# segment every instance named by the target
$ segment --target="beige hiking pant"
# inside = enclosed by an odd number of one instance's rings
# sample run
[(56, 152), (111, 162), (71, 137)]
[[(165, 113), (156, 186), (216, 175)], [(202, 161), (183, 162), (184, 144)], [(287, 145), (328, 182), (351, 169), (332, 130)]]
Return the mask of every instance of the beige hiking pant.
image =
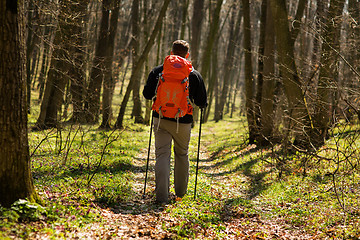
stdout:
[(191, 132), (191, 123), (188, 124), (180, 123), (164, 119), (160, 119), (160, 123), (158, 126), (159, 118), (154, 117), (155, 150), (156, 158), (155, 168), (156, 196), (156, 201), (161, 202), (168, 202), (169, 192), (170, 164), (172, 140), (174, 141), (174, 184), (176, 196), (182, 197), (186, 194), (189, 175), (189, 168), (188, 149)]

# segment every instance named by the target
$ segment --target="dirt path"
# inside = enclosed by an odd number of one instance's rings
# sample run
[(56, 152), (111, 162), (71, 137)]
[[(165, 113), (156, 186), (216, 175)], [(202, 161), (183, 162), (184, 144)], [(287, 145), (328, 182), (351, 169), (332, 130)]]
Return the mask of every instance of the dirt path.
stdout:
[[(177, 234), (163, 230), (164, 228), (168, 229), (179, 224), (177, 220), (173, 218), (167, 209), (172, 207), (171, 204), (163, 206), (158, 206), (153, 203), (153, 197), (149, 197), (142, 199), (139, 193), (139, 197), (133, 201), (121, 204), (111, 209), (100, 209), (103, 222), (89, 225), (80, 232), (73, 232), (71, 237), (85, 239), (176, 239)], [(299, 230), (293, 229), (288, 231), (288, 226), (282, 223), (281, 220), (274, 222), (262, 219), (257, 215), (247, 215), (239, 209), (236, 211), (229, 209), (224, 209), (223, 218), (223, 222), (225, 227), (224, 232), (227, 237), (221, 239), (317, 239)], [(210, 230), (203, 230), (197, 235), (196, 239), (219, 239), (217, 235)], [(136, 172), (135, 177), (139, 181), (135, 184), (136, 192), (142, 193), (144, 176), (144, 172)], [(143, 167), (146, 157), (145, 149), (134, 162), (134, 166)], [(154, 188), (153, 184), (154, 180), (152, 174), (149, 174), (148, 185), (148, 191)], [(203, 161), (204, 167), (212, 165), (212, 161)], [(227, 176), (220, 176), (215, 181), (222, 181), (226, 180)], [(202, 155), (203, 160), (211, 157)], [(150, 169), (154, 168), (151, 164)]]

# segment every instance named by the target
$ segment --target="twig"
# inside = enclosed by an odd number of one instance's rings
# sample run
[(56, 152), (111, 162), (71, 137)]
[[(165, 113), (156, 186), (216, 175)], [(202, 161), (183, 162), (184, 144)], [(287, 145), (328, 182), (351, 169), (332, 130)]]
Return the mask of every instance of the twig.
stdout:
[(49, 138), (49, 136), (52, 131), (51, 131), (46, 134), (46, 135), (38, 144), (30, 155), (30, 158), (32, 158), (35, 153), (39, 147), (40, 147), (43, 142), (51, 138), (53, 138), (56, 136), (50, 136)]
[[(106, 139), (105, 145), (104, 145), (102, 150), (100, 159), (97, 166), (96, 167), (94, 171), (88, 181), (87, 185), (89, 186), (93, 178), (99, 169), (104, 158), (105, 153), (108, 146), (112, 143), (116, 141), (120, 135), (120, 133), (115, 137), (111, 140), (110, 139), (111, 135), (118, 129), (114, 129)], [(122, 132), (126, 129), (124, 128), (121, 132)]]
[[(76, 131), (71, 141), (67, 141), (69, 140), (67, 139), (66, 143), (68, 143), (67, 150), (63, 161), (63, 165), (66, 165), (67, 158), (70, 150), (71, 148), (71, 146), (74, 141), (75, 137), (76, 137), (78, 132), (80, 131), (78, 130), (82, 127), (81, 126), (80, 124)], [(68, 137), (69, 138), (70, 138), (70, 134), (71, 132), (70, 130)]]

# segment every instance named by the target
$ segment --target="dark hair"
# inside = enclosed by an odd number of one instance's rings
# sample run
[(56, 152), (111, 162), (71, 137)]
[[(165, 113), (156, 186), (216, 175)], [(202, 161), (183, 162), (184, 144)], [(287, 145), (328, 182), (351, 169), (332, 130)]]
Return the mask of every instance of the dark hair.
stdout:
[(172, 47), (172, 51), (174, 55), (178, 55), (182, 57), (186, 57), (186, 56), (189, 51), (189, 44), (184, 40), (176, 40), (175, 42), (174, 40)]

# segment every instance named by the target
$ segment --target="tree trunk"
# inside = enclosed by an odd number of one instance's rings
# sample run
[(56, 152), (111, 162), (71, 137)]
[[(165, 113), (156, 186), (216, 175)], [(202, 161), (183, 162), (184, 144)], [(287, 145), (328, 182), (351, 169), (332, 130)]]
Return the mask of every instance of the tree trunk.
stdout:
[(322, 32), (322, 28), (321, 26), (325, 19), (324, 18), (324, 11), (325, 5), (324, 7), (324, 2), (320, 1), (317, 1), (316, 6), (317, 6), (316, 11), (316, 20), (314, 25), (315, 31), (316, 29), (315, 35), (313, 41), (312, 57), (311, 62), (312, 66), (319, 65), (319, 58), (321, 46), (321, 41), (319, 41), (321, 32)]
[(270, 0), (265, 0), (269, 3), (267, 5), (265, 33), (264, 53), (263, 62), (264, 67), (263, 70), (263, 85), (261, 97), (261, 121), (260, 119), (261, 132), (259, 138), (259, 143), (262, 145), (267, 145), (273, 141), (274, 125), (275, 108), (274, 97), (276, 82), (274, 75), (274, 58), (275, 50), (274, 52), (275, 41), (274, 30), (274, 24), (271, 10), (270, 5)]
[(309, 141), (308, 137), (311, 130), (311, 121), (306, 104), (305, 103), (304, 98), (294, 56), (294, 48), (292, 36), (289, 28), (288, 17), (285, 0), (270, 0), (275, 27), (276, 25), (275, 32), (279, 58), (279, 67), (281, 74), (286, 96), (288, 101), (288, 109), (291, 125), (290, 130), (294, 131), (295, 139), (294, 144), (300, 147), (309, 147)]
[(215, 40), (216, 40), (220, 24), (220, 13), (223, 1), (221, 0), (216, 0), (216, 5), (214, 11), (211, 11), (211, 16), (212, 16), (209, 20), (209, 26), (211, 26), (206, 40), (206, 44), (203, 53), (201, 60), (201, 73), (204, 80), (205, 81), (207, 79), (210, 67), (212, 50), (214, 45)]
[(91, 71), (90, 80), (89, 85), (87, 91), (87, 95), (85, 104), (84, 109), (86, 116), (86, 122), (92, 124), (97, 123), (99, 119), (100, 109), (100, 96), (102, 84), (104, 79), (105, 72), (105, 63), (107, 46), (107, 42), (109, 31), (109, 14), (110, 0), (103, 0), (102, 7), (102, 15), (99, 35), (95, 51), (95, 54)]
[(197, 68), (199, 64), (198, 63), (199, 54), (200, 46), (201, 33), (203, 21), (204, 13), (204, 0), (195, 0), (194, 2), (192, 19), (191, 26), (191, 50), (190, 48), (191, 54), (191, 59), (192, 65), (196, 67)]
[(45, 84), (49, 69), (49, 65), (51, 64), (51, 57), (53, 53), (53, 50), (51, 46), (54, 44), (55, 34), (56, 27), (46, 27), (46, 29), (44, 30), (46, 38), (43, 42), (43, 51), (42, 64), (40, 68), (38, 80), (39, 98), (38, 96), (39, 103), (43, 98), (45, 88)]
[(34, 55), (36, 46), (38, 45), (40, 41), (38, 29), (34, 23), (33, 25), (34, 22), (38, 23), (39, 21), (39, 15), (36, 13), (38, 12), (36, 8), (32, 2), (30, 2), (28, 7), (30, 10), (28, 13), (28, 17), (27, 21), (29, 25), (27, 32), (26, 53), (26, 67), (27, 89), (27, 99), (28, 113), (30, 113), (31, 101), (31, 84), (32, 80), (31, 67), (31, 61), (33, 61), (33, 65), (36, 61), (36, 59), (32, 56)]
[(107, 46), (105, 64), (105, 73), (103, 87), (102, 110), (102, 122), (100, 126), (101, 129), (110, 129), (111, 127), (110, 122), (112, 114), (112, 106), (111, 108), (112, 102), (113, 93), (115, 86), (113, 75), (113, 68), (112, 70), (113, 63), (113, 59), (115, 43), (115, 38), (117, 31), (118, 21), (119, 15), (120, 3), (117, 3), (112, 10), (111, 13), (109, 32), (107, 42)]
[[(234, 57), (236, 45), (236, 41), (238, 37), (240, 31), (240, 27), (242, 15), (242, 10), (238, 10), (235, 8), (233, 8), (232, 16), (229, 25), (230, 30), (227, 49), (226, 55), (224, 63), (224, 72), (222, 80), (223, 80), (222, 90), (219, 104), (216, 107), (214, 119), (217, 122), (223, 118), (223, 114), (225, 103), (226, 98), (227, 98), (230, 86), (231, 79), (231, 75), (234, 65)], [(209, 83), (209, 92), (212, 92), (213, 87), (213, 83)], [(236, 15), (236, 11), (238, 12), (237, 16), (238, 16), (235, 23)]]
[(246, 104), (245, 102), (246, 108), (246, 114), (248, 123), (249, 137), (249, 144), (253, 144), (255, 141), (255, 127), (254, 102), (254, 95), (253, 80), (252, 73), (253, 75), (252, 66), (251, 41), (251, 34), (250, 11), (249, 0), (242, 0), (244, 16), (243, 15), (244, 33), (244, 40), (245, 62), (245, 88)]
[(316, 104), (314, 120), (314, 127), (311, 141), (316, 148), (324, 144), (327, 137), (331, 114), (330, 107), (331, 106), (332, 86), (337, 86), (331, 79), (336, 76), (338, 56), (334, 51), (339, 51), (340, 46), (339, 41), (340, 30), (342, 22), (335, 19), (342, 15), (345, 2), (345, 0), (331, 0), (327, 18), (327, 24), (325, 24), (322, 38), (323, 38), (322, 52), (320, 61), (322, 65), (320, 69), (318, 86), (317, 91), (317, 96), (318, 98)]
[(172, 1), (168, 9), (168, 13), (167, 18), (170, 19), (176, 19), (176, 21), (168, 21), (167, 23), (169, 27), (169, 31), (167, 33), (168, 40), (167, 43), (171, 43), (175, 40), (179, 39), (181, 27), (182, 23), (181, 24), (182, 19), (182, 15), (181, 14), (183, 7), (181, 1)]
[[(140, 39), (139, 18), (140, 20), (139, 11), (139, 0), (135, 0), (133, 1), (131, 18), (132, 34), (132, 53), (133, 59), (132, 57), (133, 63), (132, 61), (133, 67), (138, 59), (138, 58), (140, 46)], [(133, 104), (134, 102), (133, 108), (132, 115), (135, 119), (135, 123), (143, 123), (144, 121), (142, 114), (140, 95), (140, 89), (141, 75), (141, 70), (140, 68), (140, 73), (136, 73), (138, 77), (137, 78), (135, 82), (134, 80), (132, 92), (133, 90)]]
[(19, 199), (27, 199), (34, 202), (37, 198), (32, 181), (28, 141), (27, 116), (26, 91), (25, 46), (25, 36), (24, 1), (19, 0), (17, 1), (1, 1), (0, 6), (0, 110), (0, 204), (5, 207), (10, 207), (12, 203)]
[(75, 16), (78, 9), (79, 2), (74, 2), (64, 1), (61, 5), (59, 16), (59, 25), (54, 42), (54, 50), (51, 62), (51, 66), (46, 84), (44, 96), (41, 106), (41, 112), (36, 124), (35, 129), (43, 129), (55, 127), (59, 124), (58, 113), (61, 108), (62, 101), (66, 84), (70, 81), (69, 73), (70, 73), (73, 66), (74, 51), (73, 45), (77, 42), (77, 37), (78, 29), (74, 26), (78, 24), (78, 20)]
[(235, 76), (236, 82), (235, 87), (233, 95), (233, 98), (231, 104), (230, 114), (230, 118), (234, 118), (233, 117), (236, 107), (236, 101), (237, 95), (239, 91), (240, 85), (240, 68), (238, 69), (236, 69), (235, 74), (236, 78)]
[[(218, 77), (219, 73), (219, 69), (218, 67), (219, 61), (218, 57), (219, 49), (217, 48), (213, 48), (212, 52), (211, 62), (212, 60), (211, 66), (212, 64), (211, 71), (211, 75), (209, 79), (208, 96), (208, 104), (209, 104), (205, 110), (204, 118), (204, 122), (207, 122), (209, 117), (212, 103), (214, 101), (214, 97), (216, 99), (215, 104), (215, 109), (217, 109), (218, 103), (218, 95), (214, 94), (215, 90), (215, 87), (218, 87), (219, 80)], [(215, 44), (217, 44), (219, 40), (219, 38), (217, 38)]]
[(66, 57), (66, 52), (64, 48), (60, 46), (62, 39), (62, 33), (57, 30), (54, 42), (55, 48), (52, 55), (51, 60), (50, 67), (48, 75), (45, 86), (44, 94), (40, 110), (40, 114), (34, 127), (34, 130), (38, 130), (52, 128), (58, 126), (58, 118), (57, 114), (60, 105), (68, 76), (61, 74), (67, 72), (65, 61)]
[[(181, 24), (180, 39), (184, 39), (185, 35), (185, 31), (187, 19), (188, 13), (188, 9), (190, 1), (191, 0), (185, 0), (184, 2), (183, 0), (182, 7), (182, 20)], [(199, 30), (201, 29), (196, 29)]]
[[(201, 60), (201, 71), (200, 71), (205, 82), (208, 81), (209, 83), (207, 92), (210, 94), (210, 103), (211, 103), (213, 91), (213, 87), (216, 81), (216, 76), (212, 77), (208, 77), (211, 70), (210, 67), (212, 59), (212, 53), (214, 44), (217, 40), (219, 36), (218, 37), (218, 32), (220, 24), (220, 13), (223, 1), (217, 0), (216, 5), (214, 3), (210, 3), (210, 7), (209, 12), (210, 12), (209, 23), (210, 28), (209, 31)], [(205, 112), (205, 119), (209, 115), (210, 107), (208, 107)], [(194, 120), (197, 121), (198, 112), (195, 108), (194, 115)], [(215, 6), (215, 10), (213, 12), (212, 9), (213, 4)], [(218, 104), (215, 105), (218, 106)]]
[(304, 12), (304, 10), (309, 0), (299, 0), (298, 2), (297, 9), (296, 13), (295, 18), (292, 22), (292, 27), (291, 34), (292, 44), (293, 46), (299, 33), (301, 28), (301, 20), (303, 16)]
[(72, 25), (73, 31), (73, 35), (77, 37), (73, 39), (71, 48), (72, 56), (72, 63), (69, 67), (69, 74), (71, 83), (70, 88), (71, 99), (71, 103), (73, 107), (72, 117), (70, 122), (75, 123), (79, 123), (84, 122), (83, 105), (84, 92), (85, 80), (85, 58), (84, 35), (83, 30), (86, 17), (86, 10), (90, 0), (79, 0), (79, 4), (72, 5), (72, 13), (76, 13), (77, 18), (74, 18), (74, 24)]
[[(148, 30), (149, 26), (148, 17), (148, 5), (146, 1), (144, 4), (144, 11), (143, 9), (144, 15), (143, 25), (144, 27), (144, 35), (145, 39), (148, 39), (149, 35), (149, 31)], [(144, 124), (149, 125), (150, 125), (151, 119), (151, 115), (152, 111), (151, 106), (152, 108), (152, 100), (145, 100), (145, 111)], [(144, 73), (143, 79), (146, 79), (149, 72), (149, 63), (148, 58), (145, 62)], [(159, 53), (159, 47), (156, 52), (156, 55), (158, 59)], [(159, 33), (159, 36), (161, 36), (161, 30)], [(157, 39), (161, 39), (160, 37)]]
[(123, 121), (127, 104), (130, 96), (131, 90), (132, 92), (134, 81), (138, 81), (140, 72), (147, 57), (155, 41), (156, 36), (159, 32), (161, 28), (162, 22), (163, 19), (166, 13), (167, 8), (170, 2), (170, 0), (164, 0), (163, 6), (162, 7), (153, 30), (148, 41), (143, 50), (142, 53), (132, 68), (132, 72), (128, 87), (124, 96), (117, 119), (116, 123), (115, 124), (115, 128), (123, 128)]
[(257, 85), (256, 92), (254, 109), (255, 113), (255, 121), (257, 130), (256, 137), (261, 139), (260, 135), (261, 113), (261, 103), (263, 91), (264, 73), (264, 58), (265, 60), (264, 51), (265, 47), (266, 29), (266, 21), (268, 1), (266, 0), (262, 0), (261, 8), (260, 27), (259, 31), (260, 31), (259, 41), (258, 54), (259, 55), (258, 60), (258, 64)]

